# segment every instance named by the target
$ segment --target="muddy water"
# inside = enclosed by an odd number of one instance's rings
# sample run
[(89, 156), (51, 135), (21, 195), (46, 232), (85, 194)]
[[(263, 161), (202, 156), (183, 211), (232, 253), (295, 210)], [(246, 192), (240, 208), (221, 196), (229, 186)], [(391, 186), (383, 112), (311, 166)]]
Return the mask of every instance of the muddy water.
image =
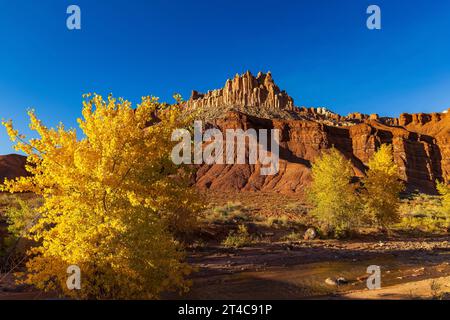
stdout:
[[(382, 287), (413, 281), (442, 276), (450, 274), (450, 266), (446, 264), (427, 263), (426, 261), (416, 261), (412, 258), (409, 262), (401, 261), (396, 256), (384, 255), (380, 258), (365, 260), (339, 260), (313, 263), (277, 268), (261, 271), (243, 272), (212, 276), (194, 280), (194, 286), (186, 298), (199, 299), (297, 299), (329, 297), (353, 290), (358, 290), (366, 288), (367, 269), (368, 265), (377, 265), (381, 267), (381, 283)], [(325, 279), (329, 277), (333, 278), (342, 277), (348, 280), (348, 284), (337, 286), (331, 286), (325, 283)], [(447, 255), (450, 262), (450, 255), (447, 251), (441, 254)]]

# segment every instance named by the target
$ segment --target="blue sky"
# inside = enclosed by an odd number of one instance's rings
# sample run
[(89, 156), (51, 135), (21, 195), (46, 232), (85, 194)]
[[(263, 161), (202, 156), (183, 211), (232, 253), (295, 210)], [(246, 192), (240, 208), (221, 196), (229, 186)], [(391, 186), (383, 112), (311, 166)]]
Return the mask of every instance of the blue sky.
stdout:
[[(41, 119), (51, 127), (61, 121), (69, 127), (74, 127), (81, 111), (81, 95), (88, 92), (111, 93), (138, 103), (141, 96), (152, 94), (168, 102), (176, 91), (188, 99), (191, 89), (202, 91), (222, 87), (226, 79), (249, 70), (254, 73), (270, 70), (276, 82), (291, 95), (299, 106), (325, 106), (341, 114), (358, 111), (393, 116), (406, 112), (426, 112), (441, 111), (450, 107), (450, 2), (444, 0), (424, 1), (307, 0), (289, 1), (237, 1), (97, 0), (28, 0), (14, 1), (0, 0), (0, 118), (11, 119), (22, 132), (28, 133), (26, 110), (33, 107)], [(71, 4), (79, 4), (82, 14), (82, 30), (70, 32), (66, 27), (66, 8)], [(379, 4), (382, 14), (382, 30), (369, 31), (366, 27), (366, 8), (371, 4)], [(4, 129), (0, 127), (0, 155), (13, 152)]]

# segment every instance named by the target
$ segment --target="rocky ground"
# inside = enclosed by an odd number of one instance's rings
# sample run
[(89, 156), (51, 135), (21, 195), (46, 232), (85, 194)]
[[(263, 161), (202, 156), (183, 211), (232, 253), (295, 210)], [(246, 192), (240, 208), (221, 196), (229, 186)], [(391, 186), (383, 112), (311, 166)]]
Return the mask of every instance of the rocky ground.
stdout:
[[(196, 270), (190, 277), (193, 283), (190, 292), (183, 296), (169, 294), (163, 297), (170, 299), (381, 299), (447, 298), (450, 291), (450, 234), (443, 232), (439, 233), (419, 232), (398, 228), (387, 235), (371, 230), (360, 232), (347, 239), (320, 239), (318, 233), (305, 240), (304, 235), (313, 222), (308, 214), (308, 207), (298, 196), (292, 195), (253, 193), (209, 193), (210, 209), (199, 226), (198, 231), (187, 245), (187, 260)], [(12, 273), (0, 273), (0, 299), (52, 299), (58, 297), (53, 294), (45, 294), (32, 288), (15, 284)], [(236, 247), (224, 245), (224, 240), (240, 225), (247, 225), (249, 239)], [(381, 266), (381, 289), (373, 291), (366, 288), (367, 268), (371, 265)], [(420, 200), (424, 206), (426, 200)], [(345, 281), (336, 281), (341, 277)]]
[[(412, 299), (447, 298), (450, 291), (450, 235), (433, 238), (407, 238), (363, 239), (339, 241), (335, 240), (306, 240), (291, 242), (262, 242), (236, 249), (219, 245), (205, 246), (188, 249), (188, 261), (198, 270), (190, 276), (194, 283), (191, 291), (182, 297), (170, 294), (164, 298), (175, 299), (183, 298), (190, 299)], [(28, 287), (16, 285), (11, 274), (0, 274), (0, 299), (54, 299), (55, 295), (40, 292)], [(382, 275), (382, 290), (366, 290), (366, 270), (369, 265), (377, 265), (381, 267)], [(346, 283), (329, 282), (340, 277), (344, 278)]]
[[(362, 290), (350, 292), (340, 296), (339, 298), (346, 299), (382, 299), (386, 300), (411, 299), (435, 299), (450, 300), (450, 277), (443, 277), (409, 282), (383, 288), (379, 290)], [(431, 289), (435, 287), (437, 290)]]
[[(293, 299), (316, 298), (362, 298), (366, 296), (357, 293), (347, 294), (349, 292), (365, 292), (367, 274), (366, 270), (369, 265), (377, 265), (381, 267), (382, 275), (382, 292), (390, 292), (388, 288), (402, 288), (406, 283), (412, 291), (406, 296), (397, 296), (397, 298), (428, 298), (432, 296), (431, 280), (420, 282), (425, 279), (441, 278), (442, 285), (434, 291), (440, 294), (449, 293), (450, 257), (450, 236), (433, 238), (420, 238), (356, 240), (341, 241), (333, 240), (313, 240), (282, 243), (262, 243), (238, 249), (231, 249), (215, 246), (192, 250), (189, 254), (189, 261), (199, 269), (192, 277), (194, 284), (192, 290), (184, 298), (201, 299)], [(346, 282), (339, 285), (328, 280), (343, 277)], [(376, 293), (370, 293), (367, 297), (376, 297)], [(414, 284), (418, 282), (422, 285), (416, 288)], [(424, 288), (424, 283), (428, 284), (428, 288)]]

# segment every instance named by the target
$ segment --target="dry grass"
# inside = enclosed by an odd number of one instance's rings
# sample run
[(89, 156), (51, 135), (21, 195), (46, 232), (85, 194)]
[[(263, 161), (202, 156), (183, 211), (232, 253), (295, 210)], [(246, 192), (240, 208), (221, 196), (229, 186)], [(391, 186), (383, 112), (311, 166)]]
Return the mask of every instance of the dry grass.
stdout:
[(221, 223), (237, 223), (252, 220), (249, 214), (249, 210), (239, 202), (229, 202), (225, 204), (217, 206), (210, 206), (204, 214), (204, 218), (206, 222)]
[(246, 246), (254, 242), (254, 238), (250, 235), (246, 226), (244, 225), (239, 225), (238, 230), (235, 231), (231, 231), (229, 235), (226, 237), (222, 243), (225, 247), (232, 248), (238, 248)]
[(287, 241), (291, 241), (293, 242), (298, 241), (302, 241), (303, 239), (303, 234), (299, 233), (294, 231), (295, 232), (292, 232), (283, 237), (282, 240)]
[[(264, 228), (263, 233), (273, 233), (277, 235), (271, 239), (290, 241), (298, 241), (306, 227), (313, 226), (317, 227), (317, 222), (308, 213), (310, 208), (299, 195), (287, 195), (271, 193), (252, 192), (220, 193), (207, 191), (206, 198), (210, 203), (210, 207), (205, 213), (204, 223), (222, 223), (236, 226), (240, 224), (253, 225), (260, 229)], [(391, 230), (412, 235), (435, 234), (446, 234), (449, 227), (449, 219), (442, 210), (440, 197), (421, 194), (413, 194), (403, 200), (400, 208), (401, 222), (393, 226)], [(379, 229), (370, 227), (359, 229), (356, 234), (379, 234)], [(250, 228), (251, 234), (254, 228)]]
[(442, 208), (440, 197), (421, 194), (415, 194), (403, 200), (400, 209), (402, 220), (396, 227), (397, 229), (401, 229), (409, 231), (417, 231), (429, 233), (446, 233), (449, 226), (449, 217), (447, 217)]
[(209, 221), (224, 222), (232, 222), (236, 223), (243, 222), (251, 222), (275, 228), (283, 228), (294, 227), (297, 225), (313, 224), (312, 218), (307, 215), (309, 208), (301, 198), (297, 195), (288, 195), (272, 193), (252, 192), (220, 193), (207, 191), (206, 198), (209, 203), (209, 207), (204, 214), (204, 218)]
[(270, 216), (291, 215), (297, 215), (306, 214), (308, 208), (302, 196), (294, 194), (284, 194), (260, 192), (224, 192), (202, 191), (206, 193), (206, 198), (212, 207), (219, 206), (223, 206), (230, 202), (240, 204), (246, 208), (250, 213), (270, 217)]

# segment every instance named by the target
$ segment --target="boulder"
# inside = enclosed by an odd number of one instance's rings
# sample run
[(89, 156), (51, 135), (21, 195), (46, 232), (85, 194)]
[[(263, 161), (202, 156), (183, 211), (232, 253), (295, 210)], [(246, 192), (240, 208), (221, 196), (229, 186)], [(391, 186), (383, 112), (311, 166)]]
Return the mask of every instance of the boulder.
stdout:
[(305, 231), (304, 236), (304, 240), (312, 240), (316, 239), (318, 235), (316, 229), (314, 228), (309, 228)]

